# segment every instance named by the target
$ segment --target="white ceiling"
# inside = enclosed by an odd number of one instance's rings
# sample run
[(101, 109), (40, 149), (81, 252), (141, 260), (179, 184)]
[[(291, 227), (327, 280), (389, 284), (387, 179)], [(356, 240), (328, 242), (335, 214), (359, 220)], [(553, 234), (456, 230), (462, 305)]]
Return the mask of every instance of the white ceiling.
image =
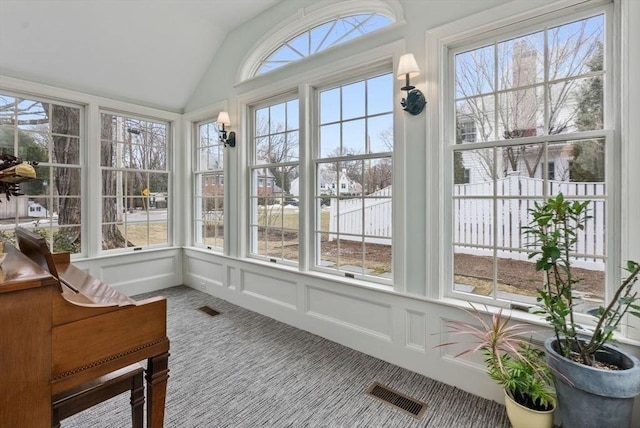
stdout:
[(0, 0), (0, 74), (79, 91), (181, 112), (227, 34), (232, 30), (281, 0)]

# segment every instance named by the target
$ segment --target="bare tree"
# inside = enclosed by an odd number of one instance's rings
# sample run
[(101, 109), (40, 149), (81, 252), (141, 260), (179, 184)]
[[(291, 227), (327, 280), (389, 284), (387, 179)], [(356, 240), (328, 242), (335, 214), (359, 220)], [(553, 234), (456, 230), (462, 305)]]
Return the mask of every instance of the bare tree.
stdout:
[(276, 200), (274, 194), (276, 190), (275, 186), (280, 189), (283, 195), (290, 195), (292, 181), (299, 176), (298, 153), (299, 142), (290, 132), (286, 132), (284, 123), (270, 124), (266, 117), (256, 123), (258, 137), (255, 144), (256, 163), (268, 165), (264, 168), (255, 170), (258, 175), (257, 192), (259, 208), (257, 214), (257, 224), (265, 224), (269, 226), (274, 226), (281, 222), (281, 211), (274, 208), (273, 204)]
[[(128, 246), (128, 243), (120, 231), (116, 223), (119, 219), (118, 204), (112, 190), (116, 189), (118, 172), (110, 169), (104, 169), (102, 173), (102, 183), (103, 195), (112, 197), (103, 198), (102, 219), (102, 249), (107, 249), (122, 248)], [(109, 141), (113, 141), (114, 131), (113, 126), (114, 120), (114, 116), (103, 113), (101, 124), (101, 135), (104, 142), (101, 145), (101, 159), (102, 165), (114, 165), (115, 159), (115, 151), (113, 145)]]
[[(70, 242), (79, 245), (81, 241), (81, 179), (80, 168), (56, 168), (53, 179), (59, 202), (58, 213), (58, 225), (72, 225), (74, 226), (60, 230)], [(51, 108), (51, 125), (53, 149), (53, 160), (59, 164), (68, 165), (80, 165), (79, 157), (80, 141), (75, 136), (79, 135), (80, 117), (80, 109), (53, 104)]]
[[(367, 192), (370, 193), (377, 191), (392, 185), (392, 176), (393, 170), (391, 157), (382, 157), (377, 159), (366, 161), (364, 169), (364, 179)], [(393, 134), (393, 125), (388, 128), (379, 132), (378, 136), (377, 136), (389, 153), (393, 152), (394, 141)]]
[(298, 150), (299, 144), (298, 140), (284, 130), (284, 124), (280, 123), (275, 125), (275, 129), (271, 129), (269, 134), (269, 124), (267, 120), (262, 120), (257, 124), (258, 128), (258, 135), (268, 135), (256, 144), (256, 158), (261, 162), (271, 164), (268, 168), (277, 186), (286, 194), (290, 194), (291, 186), (291, 181), (298, 177)]
[[(456, 110), (458, 121), (471, 118), (476, 128), (477, 141), (490, 141), (504, 139), (514, 139), (544, 134), (549, 135), (559, 134), (575, 127), (577, 92), (582, 84), (580, 78), (594, 71), (588, 67), (589, 59), (597, 54), (601, 45), (602, 29), (600, 25), (590, 25), (587, 19), (514, 39), (460, 54), (456, 62)], [(505, 175), (510, 171), (525, 171), (530, 178), (535, 175), (543, 156), (543, 145), (507, 146), (501, 150), (500, 164)], [(492, 159), (486, 158), (485, 171), (493, 171)], [(544, 50), (544, 37), (546, 33), (548, 51)], [(544, 86), (545, 75), (549, 85)]]
[[(55, 250), (79, 251), (81, 239), (81, 181), (79, 152), (80, 148), (80, 109), (61, 105), (23, 99), (17, 99), (12, 103), (5, 103), (0, 112), (1, 122), (18, 126), (19, 145), (18, 152), (28, 157), (24, 160), (57, 163), (56, 167), (40, 166), (38, 175), (42, 180), (36, 185), (26, 182), (24, 188), (35, 194), (46, 191), (44, 183), (49, 179), (49, 173), (53, 171), (51, 193), (53, 204), (44, 203), (50, 211), (58, 213), (58, 226), (71, 225), (57, 231), (53, 236)], [(48, 156), (50, 142), (51, 146), (52, 160)], [(64, 242), (63, 248), (59, 248), (58, 244)], [(32, 131), (27, 135), (24, 130)], [(38, 159), (30, 159), (33, 155)]]

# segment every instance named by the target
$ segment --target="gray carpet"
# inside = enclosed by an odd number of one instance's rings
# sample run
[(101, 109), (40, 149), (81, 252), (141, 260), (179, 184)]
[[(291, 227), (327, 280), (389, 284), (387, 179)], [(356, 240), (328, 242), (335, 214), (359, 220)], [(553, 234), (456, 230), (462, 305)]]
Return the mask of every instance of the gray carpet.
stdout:
[[(441, 383), (244, 309), (190, 288), (183, 286), (135, 297), (138, 299), (161, 294), (168, 298), (168, 334), (171, 341), (170, 374), (165, 421), (165, 427), (247, 427), (383, 427), (387, 428), (432, 427), (458, 427), (489, 428), (509, 426), (504, 407), (494, 402), (482, 399)], [(61, 422), (63, 428), (118, 428), (131, 426), (128, 394), (124, 394)], [(423, 420), (417, 420), (365, 394), (367, 388), (374, 380), (429, 404)], [(222, 313), (214, 318), (196, 309), (206, 304)]]

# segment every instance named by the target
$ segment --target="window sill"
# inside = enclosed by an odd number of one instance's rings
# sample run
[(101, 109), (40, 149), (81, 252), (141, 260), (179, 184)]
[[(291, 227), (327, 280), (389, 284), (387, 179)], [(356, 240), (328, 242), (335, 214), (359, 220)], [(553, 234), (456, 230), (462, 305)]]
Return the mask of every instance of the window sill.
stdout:
[(380, 283), (357, 278), (351, 278), (339, 275), (331, 274), (316, 270), (302, 271), (296, 266), (288, 265), (284, 263), (275, 263), (255, 258), (247, 257), (238, 260), (248, 263), (263, 266), (269, 268), (280, 270), (285, 270), (290, 272), (296, 274), (311, 278), (315, 278), (333, 282), (350, 286), (355, 286), (360, 288), (371, 289), (384, 292), (395, 293), (391, 282), (387, 285)]
[[(505, 315), (510, 316), (512, 321), (528, 324), (536, 328), (540, 328), (539, 332), (544, 333), (546, 338), (553, 333), (552, 329), (546, 321), (543, 316), (526, 312), (520, 309), (514, 309), (506, 307), (492, 306), (487, 304), (471, 302), (464, 300), (447, 297), (438, 299), (427, 299), (429, 302), (468, 311), (472, 311), (476, 310), (481, 314), (488, 315), (492, 315), (496, 313), (501, 309), (504, 311)], [(615, 341), (621, 344), (638, 347), (640, 347), (640, 340), (632, 339), (624, 336), (619, 333), (615, 336)]]

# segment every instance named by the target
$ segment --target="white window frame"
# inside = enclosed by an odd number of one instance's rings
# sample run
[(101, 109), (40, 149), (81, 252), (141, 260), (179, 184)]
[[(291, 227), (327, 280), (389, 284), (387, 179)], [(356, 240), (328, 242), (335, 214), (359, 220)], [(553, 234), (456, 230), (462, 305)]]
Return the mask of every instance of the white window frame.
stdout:
[[(393, 252), (392, 261), (393, 281), (384, 281), (384, 285), (376, 281), (348, 278), (341, 275), (328, 274), (312, 268), (314, 262), (313, 217), (316, 213), (312, 196), (316, 185), (311, 167), (312, 143), (307, 140), (314, 138), (315, 122), (313, 105), (317, 102), (315, 95), (316, 88), (366, 76), (363, 70), (373, 70), (386, 66), (395, 73), (399, 58), (404, 49), (402, 41), (382, 45), (368, 51), (309, 67), (292, 77), (286, 77), (257, 89), (249, 89), (242, 91), (244, 85), (239, 85), (238, 110), (242, 126), (241, 135), (252, 136), (252, 108), (293, 93), (298, 95), (300, 110), (300, 176), (299, 201), (300, 211), (308, 213), (300, 219), (300, 246), (305, 249), (300, 254), (297, 268), (280, 263), (268, 263), (272, 267), (289, 268), (301, 273), (339, 281), (345, 284), (386, 289), (392, 288), (397, 291), (405, 292), (404, 237), (403, 207), (405, 203), (404, 186), (404, 177), (401, 168), (394, 168), (392, 181), (395, 189), (393, 199), (393, 218), (398, 219), (393, 225)], [(243, 182), (239, 184), (238, 202), (239, 212), (239, 241), (238, 257), (262, 262), (249, 256), (249, 192), (250, 178), (248, 164), (251, 149), (246, 144), (236, 148), (239, 159), (239, 176)], [(394, 105), (394, 145), (393, 161), (394, 165), (403, 164), (405, 156), (403, 140), (404, 136), (402, 127), (397, 125), (404, 119), (403, 110)], [(394, 101), (399, 104), (401, 82), (394, 78)]]
[(300, 9), (297, 14), (281, 21), (277, 27), (268, 32), (250, 49), (239, 67), (236, 79), (238, 83), (254, 78), (260, 78), (256, 74), (265, 58), (291, 38), (319, 25), (337, 18), (364, 13), (374, 13), (388, 17), (395, 23), (375, 31), (384, 31), (404, 22), (404, 15), (402, 7), (398, 0), (343, 0), (339, 2), (317, 2), (305, 8)]
[[(304, 213), (303, 207), (299, 207), (298, 216), (299, 226), (297, 231), (299, 243), (298, 260), (291, 260), (259, 254), (255, 251), (254, 244), (257, 246), (259, 242), (258, 235), (252, 230), (254, 226), (259, 227), (257, 219), (258, 213), (258, 207), (253, 205), (253, 199), (261, 197), (253, 193), (259, 193), (259, 188), (273, 188), (274, 180), (267, 177), (259, 177), (254, 183), (251, 172), (263, 168), (283, 166), (292, 166), (296, 165), (301, 175), (302, 143), (303, 145), (300, 116), (301, 103), (297, 92), (288, 91), (276, 97), (272, 97), (248, 106), (248, 123), (250, 131), (246, 140), (250, 146), (248, 152), (247, 194), (248, 212), (246, 227), (246, 231), (248, 239), (246, 248), (248, 257), (294, 267), (299, 265), (302, 257), (302, 246), (301, 225)], [(298, 135), (298, 161), (290, 161), (278, 163), (264, 164), (255, 163), (257, 158), (255, 139), (256, 135), (255, 112), (260, 109), (287, 103), (294, 100), (298, 101), (298, 127), (295, 131)], [(286, 127), (282, 133), (286, 134), (291, 131)], [(284, 195), (274, 198), (284, 199)], [(266, 134), (270, 138), (274, 134)], [(274, 229), (284, 230), (283, 227)]]
[[(389, 157), (388, 152), (381, 153), (368, 153), (360, 155), (345, 155), (329, 158), (320, 157), (319, 148), (320, 133), (319, 120), (319, 101), (318, 92), (369, 80), (388, 74), (392, 74), (392, 78), (396, 82), (391, 64), (381, 65), (377, 67), (371, 66), (345, 79), (334, 79), (325, 82), (321, 85), (315, 85), (316, 97), (314, 105), (318, 107), (317, 111), (312, 111), (313, 120), (316, 124), (313, 129), (312, 148), (314, 168), (308, 172), (314, 176), (313, 182), (319, 181), (321, 177), (317, 176), (317, 165), (328, 162), (340, 162), (378, 160), (390, 157), (391, 161), (393, 179), (397, 177), (394, 153), (397, 143), (394, 137), (394, 149)], [(321, 242), (316, 240), (318, 229), (315, 224), (316, 230), (310, 238), (314, 245), (313, 258), (310, 262), (310, 269), (329, 274), (333, 276), (353, 278), (389, 286), (393, 283), (395, 276), (395, 266), (394, 261), (397, 257), (395, 253), (398, 241), (394, 237), (397, 230), (393, 230), (390, 241), (391, 251), (391, 273), (390, 278), (378, 275), (370, 275), (359, 271), (351, 273), (341, 269), (323, 267), (317, 264), (321, 257)], [(336, 171), (336, 177), (340, 184), (334, 187), (337, 195), (332, 195), (332, 199), (337, 203), (346, 194), (350, 193), (352, 189), (351, 181), (345, 182), (340, 179), (342, 175), (341, 171)], [(341, 234), (364, 237), (363, 231), (356, 233), (352, 231), (346, 233), (339, 230), (337, 236)], [(391, 113), (394, 117), (394, 128), (396, 127), (395, 112), (402, 111), (398, 105), (394, 104)], [(321, 197), (312, 191), (314, 209), (318, 210), (319, 204), (314, 202)], [(397, 206), (395, 201), (397, 192), (396, 190), (390, 198), (392, 207)], [(347, 123), (352, 120), (341, 118), (335, 123)], [(367, 196), (359, 195), (353, 199), (367, 200)], [(362, 116), (367, 120), (378, 115)], [(392, 209), (392, 218), (398, 212)], [(363, 218), (363, 225), (367, 222)], [(392, 185), (396, 187), (393, 180)]]
[[(279, 45), (264, 58), (252, 77), (262, 75), (305, 59), (331, 48), (384, 28), (392, 24), (393, 20), (386, 16), (375, 13), (358, 13), (337, 17), (305, 30), (293, 36)], [(335, 28), (345, 31), (334, 40), (330, 37), (333, 33)], [(378, 28), (368, 29), (371, 21), (384, 20), (384, 22), (379, 22)], [(312, 43), (318, 38), (321, 42), (315, 47)]]
[[(432, 224), (427, 224), (427, 242), (432, 242), (437, 235), (438, 248), (439, 260), (435, 263), (427, 263), (428, 296), (445, 301), (475, 300), (495, 306), (507, 306), (512, 302), (478, 298), (466, 293), (457, 293), (452, 290), (453, 278), (451, 220), (451, 205), (453, 174), (448, 172), (453, 161), (453, 151), (447, 143), (451, 137), (448, 133), (454, 124), (454, 116), (451, 112), (453, 93), (452, 59), (450, 52), (463, 46), (465, 50), (483, 45), (486, 40), (498, 37), (502, 39), (512, 35), (526, 34), (522, 26), (541, 28), (545, 26), (576, 19), (604, 12), (606, 30), (605, 47), (608, 57), (605, 85), (608, 89), (603, 101), (606, 114), (603, 131), (592, 131), (597, 135), (605, 137), (607, 142), (606, 163), (606, 181), (608, 189), (607, 204), (607, 230), (612, 231), (607, 238), (607, 249), (621, 248), (620, 213), (624, 207), (620, 201), (621, 161), (619, 154), (622, 146), (619, 133), (612, 130), (619, 125), (619, 111), (614, 107), (613, 99), (619, 93), (618, 70), (616, 66), (618, 36), (614, 23), (619, 12), (606, 1), (593, 0), (585, 3), (577, 0), (570, 0), (530, 10), (521, 5), (511, 4), (476, 15), (427, 32), (428, 71), (439, 84), (430, 87), (427, 98), (438, 100), (439, 109), (432, 109), (430, 122), (436, 125), (429, 131), (429, 140), (439, 143), (427, 150), (427, 156), (437, 156), (439, 163), (438, 173), (441, 177), (437, 191), (428, 196), (440, 201), (440, 208), (430, 214), (441, 220), (437, 224), (440, 230)], [(612, 289), (620, 279), (619, 269), (621, 257), (617, 251), (608, 250), (605, 293), (610, 299)], [(570, 134), (560, 134), (554, 139), (573, 138)], [(543, 140), (553, 140), (548, 137), (539, 137)], [(590, 130), (585, 136), (592, 135)], [(525, 143), (529, 138), (520, 141)]]
[[(205, 197), (200, 193), (203, 188), (199, 185), (204, 184), (206, 177), (216, 177), (217, 185), (224, 185), (224, 174), (227, 172), (225, 167), (227, 154), (226, 151), (223, 157), (223, 165), (218, 169), (213, 170), (199, 169), (200, 141), (200, 128), (202, 125), (213, 124), (216, 128), (216, 137), (219, 138), (218, 132), (219, 132), (218, 124), (214, 118), (210, 118), (193, 123), (193, 167), (192, 172), (194, 191), (194, 201), (192, 221), (193, 229), (193, 235), (192, 237), (194, 246), (208, 249), (220, 253), (224, 252), (225, 233), (220, 237), (215, 237), (222, 240), (223, 246), (209, 245), (204, 242), (204, 237), (200, 229), (203, 225), (202, 212), (202, 201)], [(225, 206), (227, 190), (223, 188), (224, 193), (221, 197), (223, 205), (223, 217), (224, 219), (223, 231), (228, 228), (226, 219), (228, 217), (224, 213), (229, 211), (229, 207)], [(224, 146), (218, 139), (218, 146), (222, 146), (222, 150), (226, 150)]]
[[(102, 182), (102, 174), (104, 170), (120, 171), (126, 173), (134, 171), (141, 171), (145, 173), (152, 174), (161, 173), (166, 175), (167, 179), (167, 198), (170, 202), (174, 196), (172, 183), (173, 179), (172, 169), (173, 161), (172, 150), (174, 130), (173, 129), (174, 125), (171, 121), (159, 117), (145, 116), (133, 113), (115, 110), (107, 108), (100, 108), (97, 116), (99, 130), (101, 126), (102, 114), (110, 114), (114, 116), (164, 124), (166, 127), (166, 157), (164, 170), (140, 169), (109, 167), (102, 166), (102, 160), (98, 158), (99, 170), (98, 179)], [(166, 220), (167, 234), (167, 239), (164, 243), (141, 245), (137, 245), (130, 247), (107, 249), (107, 250), (100, 248), (100, 252), (104, 254), (110, 254), (169, 247), (173, 245), (173, 235), (172, 231), (173, 213), (172, 204), (167, 204), (167, 216)], [(103, 209), (103, 202), (105, 197), (101, 187), (100, 196), (100, 214)], [(104, 224), (101, 213), (100, 229), (100, 237), (102, 237), (102, 229)], [(152, 222), (148, 217), (145, 224), (147, 225), (147, 231), (149, 231), (149, 226)], [(103, 140), (100, 135), (99, 141), (101, 145)], [(134, 196), (128, 194), (127, 198), (133, 198)], [(128, 223), (124, 222), (126, 228)]]
[[(76, 226), (80, 228), (81, 238), (81, 244), (80, 252), (72, 254), (73, 258), (85, 257), (89, 253), (87, 247), (87, 228), (85, 225), (87, 222), (86, 197), (82, 196), (87, 193), (86, 157), (87, 133), (86, 128), (87, 114), (86, 107), (83, 103), (52, 98), (45, 95), (34, 95), (8, 89), (0, 88), (0, 92), (5, 95), (15, 98), (40, 102), (78, 109), (79, 111), (79, 135), (77, 136), (79, 145), (78, 164), (64, 164), (56, 162), (44, 161), (39, 162), (40, 168), (67, 168), (78, 169), (81, 181), (80, 190), (80, 213), (81, 223)], [(53, 222), (48, 225), (39, 225), (38, 228), (50, 231), (53, 229)], [(54, 197), (49, 193), (55, 188), (51, 182), (50, 187), (51, 191), (47, 194), (43, 196), (51, 202)], [(53, 142), (50, 140), (46, 150), (51, 159)], [(47, 240), (52, 251), (56, 250), (53, 245), (52, 233)], [(32, 199), (32, 195), (16, 196), (16, 200)], [(38, 178), (42, 178), (42, 174), (36, 166), (36, 174)], [(50, 128), (48, 134), (49, 140), (53, 136)], [(35, 212), (41, 212), (41, 207), (35, 207)], [(33, 161), (33, 159), (27, 159), (23, 158), (22, 161)], [(31, 213), (33, 207), (29, 206), (28, 209)], [(17, 151), (14, 155), (20, 157), (20, 155)], [(16, 225), (18, 225), (18, 220), (16, 216)], [(4, 201), (5, 204), (10, 202)]]

